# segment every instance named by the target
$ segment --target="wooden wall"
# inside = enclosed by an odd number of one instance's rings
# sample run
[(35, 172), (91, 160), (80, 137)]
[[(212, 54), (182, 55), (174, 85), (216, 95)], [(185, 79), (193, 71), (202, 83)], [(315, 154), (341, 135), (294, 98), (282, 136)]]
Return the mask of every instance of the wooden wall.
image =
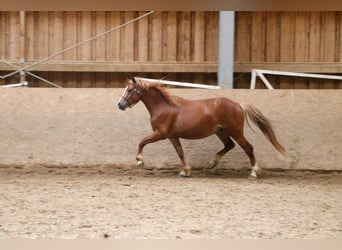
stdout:
[[(169, 80), (186, 81), (217, 85), (218, 41), (218, 12), (178, 11), (180, 12), (156, 12), (141, 20), (84, 45), (53, 58), (47, 62), (32, 68), (34, 73), (65, 87), (113, 87), (122, 86), (122, 82), (127, 76), (137, 75), (154, 78), (161, 78), (165, 77)], [(319, 73), (342, 74), (342, 12), (236, 12), (234, 88), (249, 88), (250, 74), (252, 68)], [(147, 12), (0, 12), (0, 58), (21, 67), (42, 59), (146, 13)], [(342, 88), (341, 81), (304, 79), (292, 77), (267, 76), (275, 88)], [(48, 86), (47, 84), (28, 76), (30, 86)], [(5, 64), (0, 64), (0, 74), (4, 75), (13, 69)], [(0, 84), (16, 82), (18, 76), (0, 80)], [(25, 59), (25, 64), (18, 64), (21, 58)], [(256, 87), (263, 88), (259, 80)]]
[[(156, 12), (151, 15), (121, 29), (114, 31), (107, 35), (53, 59), (54, 61), (73, 60), (103, 62), (108, 61), (112, 62), (119, 61), (126, 62), (137, 61), (141, 62), (154, 61), (195, 61), (200, 62), (217, 60), (217, 12)], [(38, 60), (103, 32), (133, 19), (147, 12), (133, 12), (26, 12), (26, 57), (28, 61)]]
[[(237, 12), (236, 19), (235, 69), (236, 72), (250, 72), (252, 68), (316, 73), (322, 73), (337, 74), (342, 73), (342, 12)], [(341, 81), (325, 80), (317, 80), (292, 77), (267, 77), (277, 88), (342, 88)], [(241, 87), (249, 85), (250, 75), (236, 74), (236, 86)]]
[[(53, 58), (47, 62), (33, 68), (36, 74), (58, 82), (62, 86), (74, 87), (78, 86), (87, 87), (113, 87), (118, 86), (127, 76), (138, 75), (159, 78), (165, 77), (170, 80), (194, 81), (210, 84), (216, 84), (216, 79), (218, 47), (217, 41), (218, 33), (218, 12), (188, 12), (156, 12), (151, 15), (81, 46)], [(1, 59), (17, 64), (20, 58), (25, 58), (25, 64), (17, 66), (25, 66), (49, 56), (142, 15), (147, 12), (131, 12), (24, 12), (24, 19), (19, 18), (22, 12), (0, 12), (1, 30), (8, 31), (0, 34), (0, 49)], [(41, 86), (41, 82), (28, 77), (31, 84)], [(10, 70), (4, 64), (2, 70)]]

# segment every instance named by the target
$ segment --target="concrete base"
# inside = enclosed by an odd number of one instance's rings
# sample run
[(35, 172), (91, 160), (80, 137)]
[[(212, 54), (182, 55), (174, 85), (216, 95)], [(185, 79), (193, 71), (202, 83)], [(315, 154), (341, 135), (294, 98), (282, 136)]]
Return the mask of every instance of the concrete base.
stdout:
[[(0, 166), (38, 165), (57, 166), (102, 164), (117, 166), (134, 165), (139, 140), (151, 132), (148, 113), (142, 103), (124, 112), (117, 108), (117, 102), (122, 93), (122, 89), (76, 89), (27, 88), (23, 89), (0, 89)], [(336, 90), (219, 90), (169, 89), (173, 94), (193, 99), (223, 96), (239, 102), (252, 104), (257, 107), (272, 121), (279, 140), (287, 150), (287, 157), (281, 156), (258, 130), (256, 134), (246, 126), (246, 137), (253, 144), (258, 163), (262, 168), (329, 170), (342, 170), (342, 90)], [(200, 140), (181, 140), (189, 164), (194, 167), (205, 167), (222, 145), (216, 136)], [(146, 168), (174, 168), (180, 166), (180, 162), (171, 144), (166, 140), (146, 146), (144, 154)], [(250, 167), (247, 156), (238, 146), (222, 159), (217, 168), (241, 168)]]

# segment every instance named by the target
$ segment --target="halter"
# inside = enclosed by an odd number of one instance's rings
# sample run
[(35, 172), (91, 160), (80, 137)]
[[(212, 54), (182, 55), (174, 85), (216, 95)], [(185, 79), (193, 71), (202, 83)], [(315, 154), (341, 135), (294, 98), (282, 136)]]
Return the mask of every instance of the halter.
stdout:
[[(123, 94), (122, 97), (125, 101), (126, 100), (127, 103), (129, 108), (130, 108), (135, 104), (130, 103), (129, 99), (134, 95), (132, 94), (137, 94), (141, 100), (142, 97), (140, 93), (140, 90), (138, 88), (139, 82), (134, 79), (136, 78), (133, 78), (133, 83), (135, 87), (136, 88), (132, 89), (129, 91), (127, 92), (129, 93), (127, 97), (126, 98)], [(126, 93), (127, 89), (127, 88), (126, 86), (126, 91), (123, 93)]]

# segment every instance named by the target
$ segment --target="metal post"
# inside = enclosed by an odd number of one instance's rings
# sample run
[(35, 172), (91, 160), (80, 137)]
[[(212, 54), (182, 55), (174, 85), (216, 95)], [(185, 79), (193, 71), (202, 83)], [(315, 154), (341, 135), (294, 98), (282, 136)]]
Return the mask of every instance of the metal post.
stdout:
[[(22, 64), (26, 63), (25, 62), (25, 26), (25, 20), (26, 15), (25, 11), (20, 11), (20, 55), (21, 57), (19, 61)], [(24, 82), (26, 81), (25, 72), (23, 70), (19, 72), (20, 80), (20, 82)]]
[(234, 11), (220, 11), (219, 20), (219, 52), (218, 81), (219, 86), (223, 88), (227, 88), (232, 89), (233, 87), (234, 59), (234, 38), (235, 18)]

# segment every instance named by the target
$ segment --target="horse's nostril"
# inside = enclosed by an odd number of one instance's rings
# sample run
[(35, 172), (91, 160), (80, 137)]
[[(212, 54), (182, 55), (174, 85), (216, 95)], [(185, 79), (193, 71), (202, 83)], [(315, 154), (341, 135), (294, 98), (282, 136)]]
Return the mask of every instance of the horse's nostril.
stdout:
[(124, 105), (119, 102), (118, 104), (118, 108), (122, 110), (125, 110), (125, 105)]

